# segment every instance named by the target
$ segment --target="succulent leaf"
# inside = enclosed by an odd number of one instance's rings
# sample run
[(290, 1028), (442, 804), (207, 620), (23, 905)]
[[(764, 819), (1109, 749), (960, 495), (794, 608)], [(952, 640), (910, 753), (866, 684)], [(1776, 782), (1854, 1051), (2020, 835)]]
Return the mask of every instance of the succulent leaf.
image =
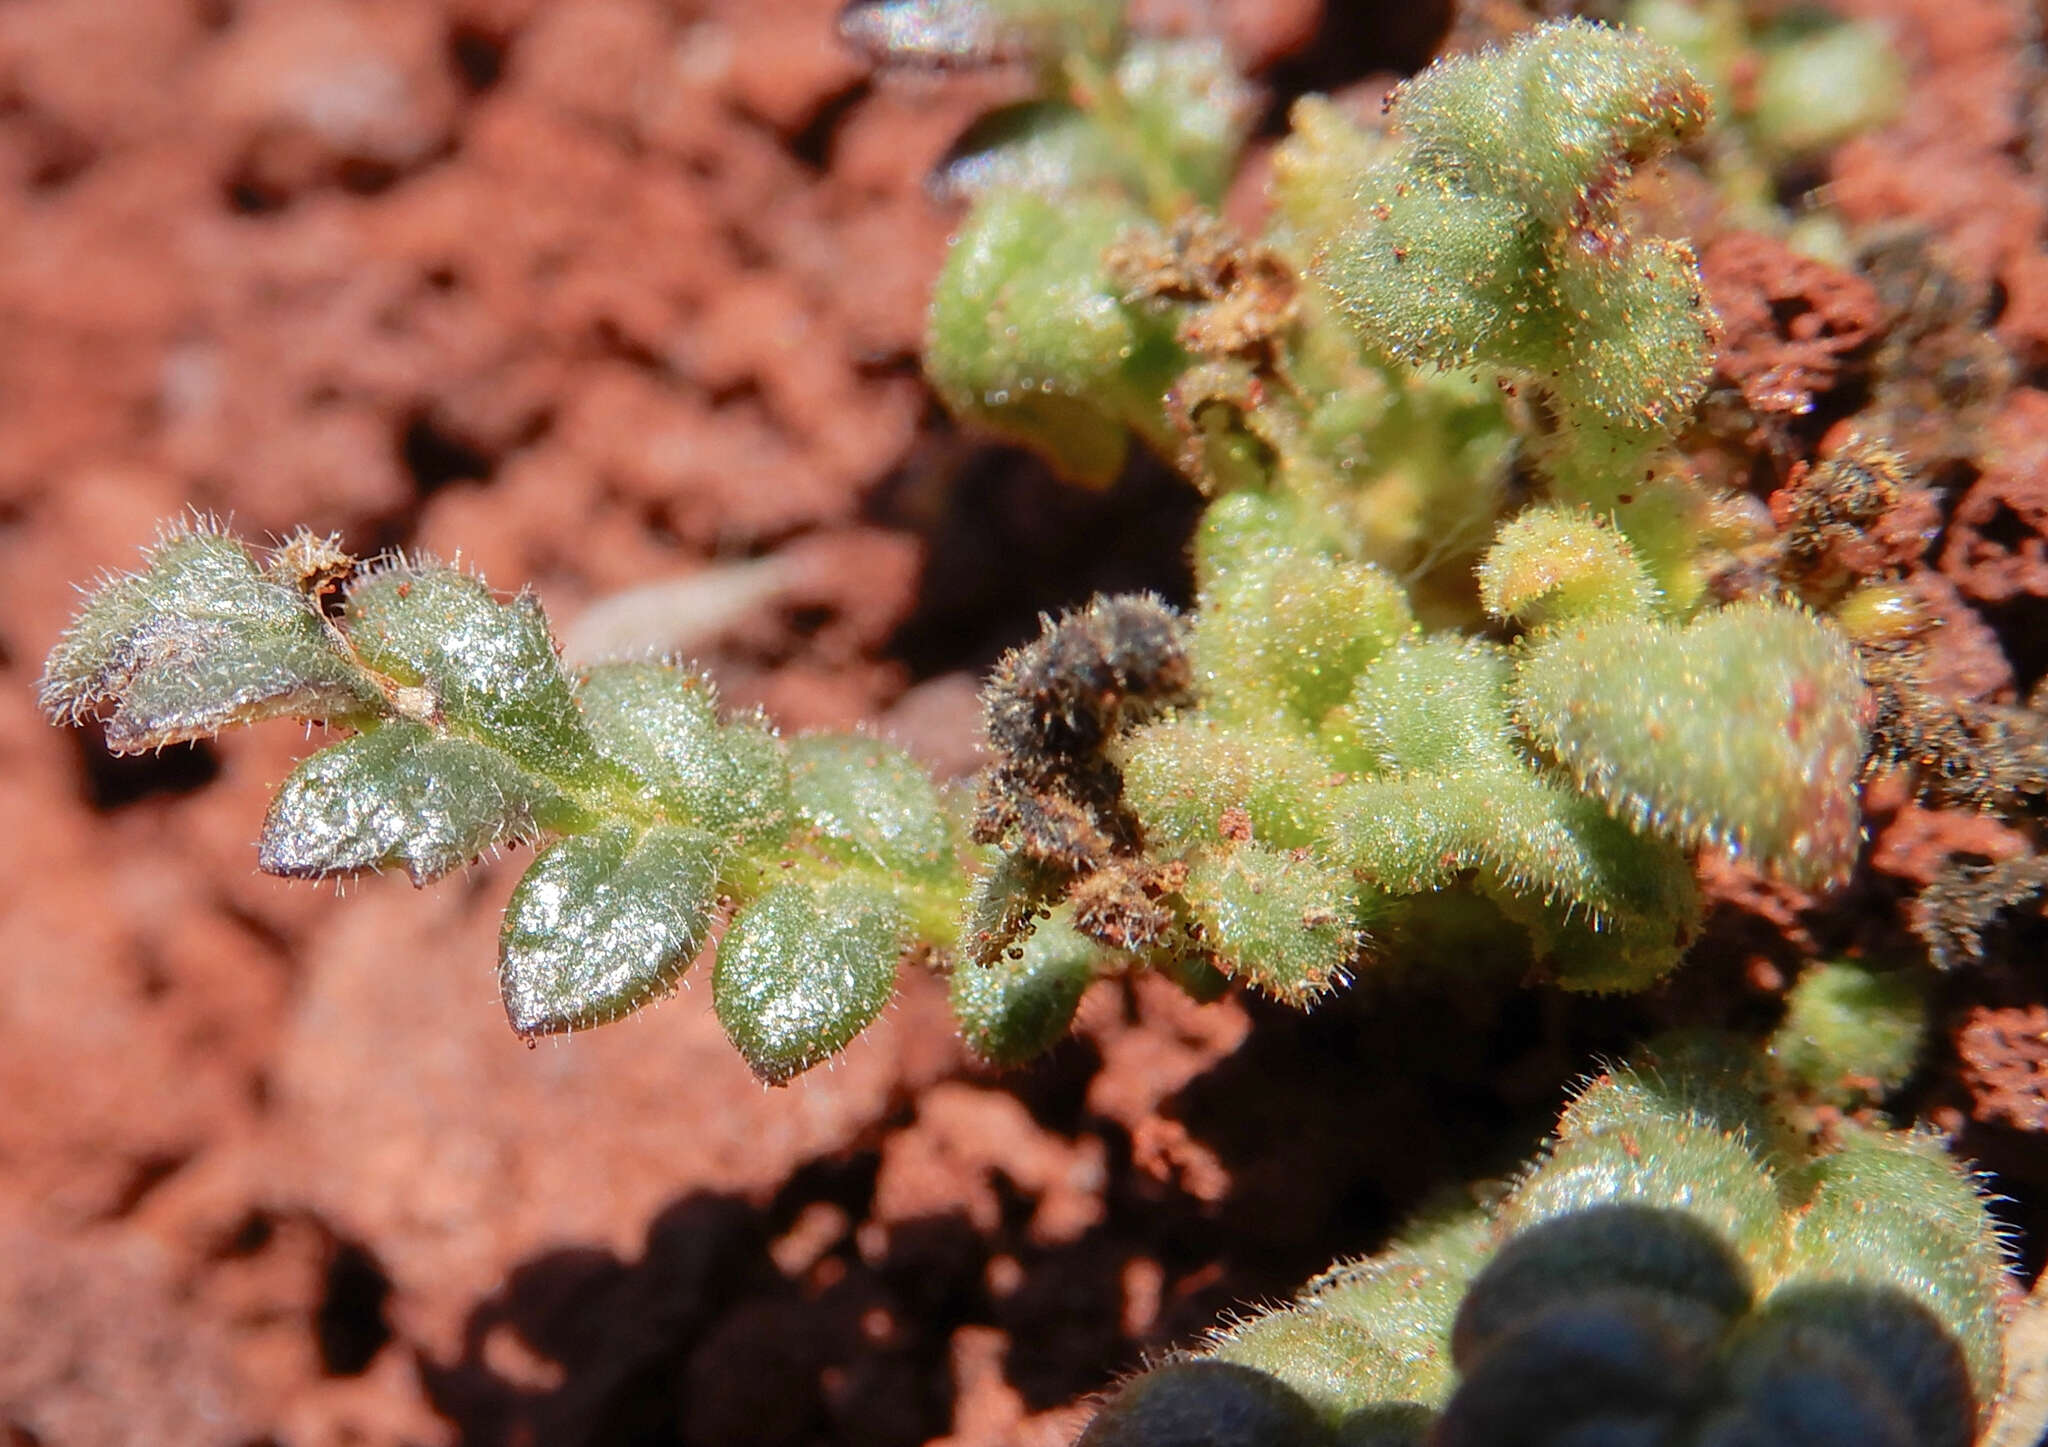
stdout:
[(1904, 1084), (1916, 1066), (1928, 1039), (1929, 1012), (1923, 976), (1903, 969), (1878, 970), (1850, 960), (1814, 964), (1803, 971), (1789, 993), (1785, 1017), (1771, 1039), (1770, 1054), (1780, 1068), (1823, 1101), (1847, 1107), (1866, 1095), (1882, 1096)]
[(1555, 626), (1529, 642), (1516, 667), (1516, 715), (1531, 738), (1570, 769), (1580, 783), (1638, 829), (1655, 830), (1687, 844), (1716, 844), (1747, 854), (1798, 883), (1823, 883), (1840, 877), (1853, 865), (1860, 840), (1856, 785), (1864, 749), (1863, 690), (1850, 645), (1831, 625), (1795, 607), (1757, 600), (1705, 614), (1683, 628), (1621, 620)]
[(1639, 34), (1569, 21), (1535, 28), (1501, 50), (1441, 61), (1397, 89), (1390, 101), (1397, 146), (1364, 171), (1351, 215), (1315, 247), (1314, 275), (1362, 338), (1383, 355), (1416, 365), (1458, 369), (1487, 365), (1543, 384), (1568, 425), (1669, 430), (1702, 394), (1710, 366), (1709, 320), (1692, 254), (1680, 244), (1632, 238), (1623, 226), (1621, 204), (1630, 172), (1704, 129), (1711, 106), (1706, 92), (1674, 54)]
[(1662, 593), (1637, 561), (1627, 537), (1586, 510), (1534, 505), (1502, 526), (1479, 568), (1481, 604), (1491, 616), (1532, 626), (1573, 619), (1648, 618), (1658, 613)]
[(1920, 1303), (1955, 1338), (1968, 1368), (1976, 1403), (1989, 1403), (2001, 1389), (2003, 1354), (1998, 1298), (2004, 1276), (1996, 1227), (1970, 1177), (1931, 1135), (1851, 1129), (1841, 1148), (1816, 1160), (1792, 1177), (1788, 1188), (1802, 1208), (1794, 1226), (1790, 1285), (1818, 1283), (1872, 1285), (1898, 1291)]
[(1305, 1005), (1343, 982), (1345, 969), (1359, 949), (1361, 902), (1347, 874), (1318, 861), (1251, 842), (1197, 858), (1181, 891), (1219, 968), (1290, 1004)]
[(1381, 569), (1281, 546), (1267, 550), (1259, 564), (1240, 569), (1205, 593), (1194, 636), (1197, 674), (1218, 713), (1251, 720), (1277, 707), (1297, 726), (1319, 727), (1332, 709), (1345, 702), (1362, 670), (1389, 648), (1415, 634), (1416, 624), (1403, 587)]
[[(1761, 1147), (1772, 1107), (1743, 1084), (1765, 1074), (1741, 1042), (1717, 1036), (1668, 1040), (1641, 1070), (1620, 1069), (1592, 1084), (1563, 1114), (1556, 1142), (1490, 1215), (1466, 1211), (1363, 1262), (1333, 1268), (1292, 1303), (1217, 1333), (1205, 1359), (1256, 1369), (1299, 1395), (1345, 1441), (1473, 1447), (1510, 1441), (1737, 1447), (1784, 1443), (1968, 1446), (1999, 1369), (1998, 1302), (2005, 1278), (1981, 1198), (1930, 1137), (1854, 1129), (1836, 1146), (1787, 1135), (1788, 1156)], [(1115, 1441), (1153, 1442), (1175, 1417), (1152, 1412), (1142, 1376), (1116, 1398)]]
[(1164, 453), (1174, 450), (1162, 400), (1187, 359), (1175, 340), (1171, 309), (1124, 302), (1103, 261), (1111, 244), (1146, 218), (1127, 203), (1091, 195), (1053, 201), (1021, 190), (993, 191), (975, 205), (950, 251), (931, 302), (925, 348), (927, 376), (957, 418), (1035, 449), (1075, 481), (1103, 486), (1116, 476), (1128, 448), (1127, 429), (1135, 428)]
[(520, 883), (507, 907), (501, 934), (499, 974), (501, 993), (513, 1029), (523, 1035), (569, 1031), (618, 1019), (671, 989), (704, 944), (717, 897), (717, 850), (711, 838), (696, 830), (661, 825), (643, 831), (617, 825), (563, 839), (541, 853)]
[(903, 750), (871, 738), (842, 735), (812, 735), (795, 739), (788, 748), (792, 810), (822, 849), (836, 857), (893, 872), (929, 875), (951, 864), (951, 836), (940, 798), (927, 773)]
[(1124, 779), (1124, 801), (1143, 826), (1150, 848), (1173, 856), (1222, 843), (1235, 826), (1232, 810), (1242, 811), (1242, 827), (1260, 842), (1284, 849), (1307, 847), (1329, 837), (1334, 764), (1309, 741), (1273, 727), (1233, 726), (1201, 714), (1180, 714), (1139, 727), (1121, 742), (1115, 754)]
[(1111, 0), (854, 0), (840, 14), (838, 26), (842, 39), (878, 63), (902, 66), (983, 65), (1022, 60), (1048, 61), (1074, 50), (1100, 54), (1112, 48), (1121, 34), (1122, 5)]
[(1025, 190), (1051, 198), (1088, 191), (1142, 196), (1165, 175), (1178, 192), (1212, 205), (1219, 200), (1255, 112), (1252, 93), (1215, 40), (1190, 40), (1141, 40), (1127, 47), (1109, 81), (1129, 128), (1113, 131), (1093, 112), (1065, 98), (1040, 98), (1002, 107), (981, 117), (960, 137), (931, 178), (930, 189), (945, 199), (973, 200), (1003, 190)]
[(998, 1066), (1020, 1065), (1047, 1051), (1067, 1034), (1082, 996), (1093, 979), (1104, 949), (1072, 927), (1070, 912), (1064, 911), (1038, 924), (1013, 960), (1006, 954), (987, 966), (964, 960), (955, 966), (950, 987), (951, 1008), (968, 1046), (980, 1058)]

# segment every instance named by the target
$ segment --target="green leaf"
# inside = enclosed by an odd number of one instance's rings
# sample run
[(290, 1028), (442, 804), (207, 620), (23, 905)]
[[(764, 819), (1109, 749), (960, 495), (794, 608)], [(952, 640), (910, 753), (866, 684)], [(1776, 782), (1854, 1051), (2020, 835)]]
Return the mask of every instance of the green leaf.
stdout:
[(1313, 209), (1335, 233), (1303, 236), (1297, 248), (1315, 257), (1310, 272), (1365, 343), (1380, 355), (1418, 366), (1458, 369), (1485, 365), (1541, 384), (1557, 406), (1567, 455), (1585, 426), (1668, 431), (1703, 394), (1711, 364), (1708, 314), (1694, 258), (1686, 246), (1631, 236), (1622, 207), (1630, 172), (1704, 130), (1711, 107), (1706, 90), (1673, 53), (1635, 33), (1569, 21), (1535, 27), (1502, 49), (1441, 61), (1397, 89), (1390, 100), (1396, 146), (1359, 177), (1348, 210)]
[(1145, 828), (1148, 849), (1157, 854), (1182, 854), (1225, 841), (1229, 810), (1241, 810), (1252, 835), (1261, 842), (1282, 848), (1304, 847), (1327, 839), (1330, 830), (1333, 763), (1308, 741), (1273, 727), (1226, 725), (1202, 714), (1188, 712), (1140, 726), (1119, 743), (1114, 753), (1124, 780), (1124, 803)]
[(558, 794), (525, 774), (507, 754), (467, 739), (438, 736), (425, 725), (396, 720), (313, 754), (296, 768), (281, 787), (264, 823), (259, 859), (265, 873), (313, 879), (403, 866), (416, 885), (428, 883), (506, 842), (536, 837), (545, 816), (566, 806)]
[(1126, 429), (1135, 427), (1163, 454), (1178, 445), (1165, 416), (1164, 396), (1188, 360), (1176, 342), (1173, 308), (1127, 305), (1103, 262), (1106, 251), (1128, 230), (1148, 223), (1131, 204), (1089, 195), (1053, 201), (1021, 190), (993, 191), (976, 204), (951, 248), (932, 297), (925, 346), (926, 373), (948, 409), (964, 421), (1035, 449), (1074, 481), (1105, 486), (1121, 468), (1127, 449)]
[(1788, 1189), (1803, 1206), (1793, 1221), (1793, 1248), (1784, 1286), (1825, 1282), (1873, 1284), (1901, 1291), (1929, 1310), (1959, 1342), (1980, 1402), (1992, 1400), (2001, 1388), (2003, 1351), (1997, 1299), (2008, 1283), (2001, 1266), (1998, 1229), (1970, 1175), (1932, 1135), (1862, 1130), (1851, 1126), (1840, 1149), (1798, 1172)]
[(443, 565), (398, 563), (373, 574), (351, 588), (345, 627), (362, 660), (408, 685), (425, 688), (431, 696), (435, 725), (457, 729), (506, 752), (527, 768), (564, 782), (589, 782), (602, 773), (597, 753), (583, 725), (539, 602), (527, 593), (501, 603), (482, 579)]
[[(1114, 81), (1129, 105), (1135, 137), (1150, 155), (1160, 158), (1182, 189), (1207, 206), (1220, 204), (1243, 145), (1259, 113), (1261, 97), (1236, 68), (1221, 41), (1210, 37), (1190, 39), (1143, 39), (1129, 46), (1118, 65)], [(1142, 194), (1141, 183), (1130, 189)]]
[(904, 66), (982, 65), (1023, 60), (1049, 61), (1071, 52), (1107, 54), (1121, 36), (1123, 5), (1115, 0), (855, 0), (842, 11), (838, 24), (841, 38), (877, 63)]
[(583, 677), (578, 692), (586, 725), (600, 750), (658, 793), (664, 807), (731, 848), (741, 849), (786, 835), (790, 819), (789, 772), (780, 743), (767, 729), (751, 721), (720, 722), (713, 686), (703, 677), (663, 663), (602, 663)]
[(1502, 526), (1479, 567), (1481, 602), (1491, 616), (1532, 626), (1568, 619), (1654, 616), (1662, 602), (1659, 589), (1636, 559), (1625, 535), (1589, 510), (1541, 504), (1526, 509)]
[(1822, 1100), (1845, 1108), (1860, 1103), (1867, 1096), (1882, 1096), (1906, 1083), (1927, 1043), (1929, 1019), (1925, 971), (1904, 969), (1880, 970), (1852, 960), (1814, 963), (1803, 971), (1787, 997), (1785, 1017), (1771, 1037), (1770, 1055), (1799, 1085)]
[(939, 796), (927, 773), (904, 751), (875, 739), (851, 735), (810, 735), (793, 740), (788, 750), (793, 809), (827, 853), (851, 863), (873, 865), (888, 871), (928, 875), (944, 870), (951, 862), (951, 836)]
[(1107, 134), (1074, 105), (1061, 100), (1032, 100), (994, 109), (977, 119), (956, 142), (929, 179), (928, 189), (941, 200), (971, 201), (997, 190), (1027, 190), (1051, 196), (1122, 181), (1119, 158)]
[(759, 1078), (770, 1084), (782, 1084), (841, 1050), (877, 1016), (892, 996), (899, 959), (907, 941), (907, 920), (900, 905), (889, 894), (848, 878), (815, 887), (797, 882), (776, 886), (739, 913), (721, 944), (713, 974), (714, 1007), (725, 1032)]
[(1586, 788), (1639, 830), (1656, 830), (1687, 844), (1712, 843), (1747, 853), (1796, 882), (1820, 884), (1844, 875), (1855, 861), (1861, 837), (1856, 787), (1864, 750), (1863, 687), (1850, 644), (1834, 627), (1794, 606), (1755, 600), (1703, 615), (1684, 628), (1626, 620), (1557, 625), (1533, 639), (1517, 666), (1517, 717), (1535, 743), (1557, 756)]
[(1576, 21), (1536, 26), (1505, 47), (1437, 63), (1402, 85), (1389, 101), (1396, 128), (1413, 144), (1418, 170), (1455, 179), (1473, 192), (1510, 198), (1550, 228), (1582, 223), (1589, 209), (1616, 207), (1616, 174), (1663, 155), (1703, 132), (1711, 115), (1711, 98), (1676, 53), (1638, 32)]
[(1337, 987), (1360, 945), (1359, 906), (1348, 875), (1314, 859), (1285, 854), (1254, 842), (1196, 860), (1181, 891), (1219, 968), (1247, 980), (1283, 1002), (1302, 1006)]
[(265, 577), (243, 545), (203, 523), (168, 532), (148, 553), (142, 571), (111, 579), (96, 591), (49, 656), (41, 683), (41, 705), (57, 720), (75, 722), (107, 707), (106, 745), (118, 754), (211, 736), (228, 726), (287, 715), (343, 722), (381, 712), (383, 701), (373, 681), (337, 648), (311, 599), (296, 589)]
[(717, 898), (717, 848), (708, 836), (695, 830), (661, 826), (641, 832), (619, 824), (591, 834), (565, 838), (538, 856), (508, 904), (501, 934), (499, 977), (502, 998), (513, 1029), (524, 1035), (566, 1031), (613, 1021), (670, 990), (703, 946)]
[(1074, 929), (1064, 909), (1052, 919), (1039, 924), (1021, 949), (1021, 959), (1001, 958), (989, 966), (962, 960), (953, 970), (950, 989), (951, 1007), (967, 1045), (982, 1059), (1000, 1066), (1018, 1065), (1037, 1057), (1064, 1037), (1104, 950)]
[(1384, 651), (1416, 635), (1416, 625), (1405, 590), (1390, 574), (1370, 565), (1332, 559), (1307, 549), (1276, 545), (1205, 592), (1194, 633), (1195, 658), (1210, 707), (1233, 718), (1252, 719), (1278, 708), (1293, 726), (1319, 727), (1331, 710), (1347, 700), (1360, 673)]

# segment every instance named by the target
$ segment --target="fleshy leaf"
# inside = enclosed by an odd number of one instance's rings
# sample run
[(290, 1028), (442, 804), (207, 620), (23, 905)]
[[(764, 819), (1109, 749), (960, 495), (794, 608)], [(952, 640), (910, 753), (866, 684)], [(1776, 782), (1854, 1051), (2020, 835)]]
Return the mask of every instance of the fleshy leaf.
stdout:
[(1222, 843), (1239, 823), (1261, 842), (1282, 848), (1306, 847), (1327, 837), (1330, 828), (1332, 763), (1308, 741), (1275, 728), (1237, 727), (1197, 714), (1183, 714), (1141, 726), (1120, 743), (1115, 754), (1124, 776), (1124, 802), (1145, 828), (1149, 848), (1182, 853)]
[(1129, 111), (1130, 131), (1113, 133), (1080, 106), (1060, 98), (1031, 100), (993, 110), (969, 127), (933, 175), (929, 187), (942, 198), (971, 200), (1001, 189), (1025, 189), (1050, 197), (1096, 189), (1142, 196), (1150, 186), (1177, 190), (1211, 205), (1217, 203), (1256, 110), (1255, 96), (1214, 40), (1145, 40), (1132, 45), (1120, 59), (1112, 80), (1119, 104)]
[(726, 845), (738, 848), (786, 832), (790, 814), (788, 766), (775, 736), (753, 720), (720, 721), (715, 693), (707, 680), (681, 669), (658, 663), (604, 663), (590, 670), (577, 689), (584, 720), (599, 749), (657, 792), (666, 808)]
[(1556, 626), (1534, 639), (1517, 666), (1517, 717), (1532, 738), (1571, 768), (1581, 784), (1639, 829), (1656, 830), (1687, 844), (1714, 843), (1747, 853), (1796, 882), (1819, 884), (1838, 878), (1853, 865), (1860, 841), (1856, 785), (1864, 749), (1863, 688), (1850, 645), (1832, 626), (1794, 606), (1756, 600), (1701, 616), (1684, 628), (1623, 620)]
[(111, 751), (122, 754), (210, 736), (229, 726), (284, 715), (340, 721), (377, 715), (383, 702), (374, 682), (335, 645), (312, 599), (293, 587), (264, 576), (241, 542), (202, 525), (170, 531), (148, 552), (142, 571), (111, 579), (95, 592), (49, 657), (41, 684), (41, 705), (56, 719), (75, 722), (106, 707), (105, 738)]
[(1021, 958), (1013, 960), (1005, 956), (988, 966), (962, 960), (953, 970), (950, 993), (953, 1012), (968, 1045), (980, 1058), (1000, 1066), (1020, 1065), (1051, 1048), (1067, 1033), (1083, 993), (1094, 978), (1094, 968), (1103, 948), (1078, 932), (1064, 912), (1040, 924), (1021, 948)]
[(1479, 568), (1481, 600), (1488, 614), (1532, 626), (1566, 619), (1653, 616), (1662, 600), (1659, 590), (1635, 558), (1626, 537), (1588, 510), (1541, 505), (1530, 507), (1502, 526)]
[(504, 842), (535, 837), (548, 813), (565, 807), (557, 794), (521, 771), (508, 755), (472, 740), (437, 735), (425, 725), (396, 720), (315, 753), (298, 766), (281, 787), (264, 823), (259, 867), (271, 874), (314, 879), (403, 866), (415, 884), (427, 884)]
[(1171, 310), (1127, 304), (1105, 270), (1104, 253), (1128, 230), (1147, 223), (1130, 204), (1091, 195), (1054, 201), (1023, 191), (998, 191), (978, 201), (957, 237), (933, 293), (924, 352), (927, 375), (949, 409), (962, 420), (1038, 450), (1073, 480), (1102, 486), (1113, 479), (1127, 454), (1127, 428), (1136, 428), (1164, 454), (1178, 445), (1166, 421), (1163, 397), (1188, 360), (1175, 340)]
[(906, 916), (891, 895), (848, 878), (817, 887), (793, 882), (774, 887), (739, 913), (721, 944), (714, 972), (714, 1006), (725, 1032), (759, 1078), (769, 1084), (782, 1084), (843, 1049), (877, 1016), (890, 999), (907, 933)]
[(1359, 905), (1346, 874), (1310, 858), (1298, 858), (1253, 842), (1196, 860), (1181, 891), (1219, 968), (1244, 978), (1281, 1001), (1302, 1006), (1337, 987), (1360, 944)]
[(1787, 997), (1785, 1017), (1771, 1037), (1770, 1053), (1777, 1065), (1821, 1100), (1844, 1108), (1897, 1089), (1912, 1073), (1927, 1043), (1929, 1019), (1925, 971), (1903, 969), (1879, 970), (1855, 961), (1817, 962), (1803, 971)]
[(1819, 1279), (1879, 1285), (1901, 1291), (1928, 1309), (1957, 1336), (1980, 1402), (1992, 1400), (2001, 1385), (2002, 1351), (1997, 1297), (2004, 1278), (1998, 1264), (1997, 1228), (1969, 1176), (1933, 1136), (1851, 1129), (1839, 1151), (1819, 1159), (1801, 1173), (1792, 1186), (1805, 1205), (1793, 1226), (1797, 1268), (1791, 1284)]
[[(1399, 895), (1443, 887), (1462, 870), (1477, 869), (1531, 931), (1541, 952), (1557, 945), (1559, 980), (1581, 989), (1639, 988), (1677, 962), (1697, 916), (1698, 900), (1689, 865), (1671, 844), (1634, 833), (1590, 799), (1533, 770), (1514, 744), (1508, 697), (1513, 668), (1506, 652), (1488, 643), (1437, 638), (1397, 648), (1374, 662), (1359, 679), (1351, 705), (1334, 716), (1326, 736), (1341, 744), (1338, 761), (1370, 776), (1335, 790), (1330, 804), (1337, 853), (1363, 878)], [(1565, 940), (1574, 919), (1613, 938)]]
[(614, 825), (594, 833), (565, 838), (543, 852), (524, 876), (507, 907), (501, 934), (499, 976), (502, 998), (513, 1028), (523, 1035), (565, 1031), (604, 1023), (622, 1017), (672, 988), (704, 943), (717, 894), (717, 850), (709, 836), (694, 830), (660, 826), (642, 832)]
[(902, 750), (875, 739), (846, 735), (811, 735), (793, 740), (789, 752), (792, 803), (797, 817), (813, 831), (814, 840), (836, 857), (885, 869), (927, 874), (944, 869), (949, 861), (949, 833), (940, 800), (928, 774)]
[(1365, 170), (1333, 235), (1319, 239), (1312, 273), (1366, 342), (1381, 354), (1416, 365), (1458, 369), (1486, 365), (1542, 383), (1559, 407), (1568, 431), (1590, 424), (1640, 431), (1672, 428), (1703, 392), (1711, 363), (1710, 324), (1694, 258), (1683, 244), (1631, 236), (1623, 222), (1629, 172), (1704, 130), (1711, 107), (1706, 90), (1674, 54), (1637, 33), (1570, 21), (1535, 28), (1502, 49), (1441, 61), (1397, 89), (1389, 100), (1397, 145)]
[(1002, 107), (983, 115), (963, 133), (928, 180), (928, 188), (938, 199), (969, 201), (996, 190), (1021, 189), (1052, 196), (1121, 180), (1120, 161), (1106, 134), (1077, 107), (1061, 100), (1033, 100)]
[(427, 689), (439, 724), (451, 726), (504, 750), (527, 768), (562, 781), (591, 779), (600, 760), (581, 720), (541, 607), (529, 593), (501, 603), (482, 579), (448, 566), (394, 564), (357, 583), (350, 591), (346, 619), (348, 633), (363, 661), (408, 685)]
[(1329, 711), (1347, 700), (1358, 675), (1382, 652), (1415, 634), (1416, 624), (1404, 589), (1392, 576), (1373, 566), (1334, 559), (1303, 549), (1274, 545), (1205, 593), (1193, 636), (1199, 676), (1215, 708), (1235, 718), (1256, 717), (1277, 707), (1297, 726), (1320, 727)]

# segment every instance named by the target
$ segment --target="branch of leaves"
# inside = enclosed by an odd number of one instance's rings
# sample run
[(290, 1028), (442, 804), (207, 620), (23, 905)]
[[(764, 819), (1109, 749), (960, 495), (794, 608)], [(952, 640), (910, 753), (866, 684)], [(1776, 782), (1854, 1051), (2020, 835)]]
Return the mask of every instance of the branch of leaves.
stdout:
[(525, 593), (503, 601), (477, 576), (425, 559), (390, 558), (361, 566), (333, 543), (301, 532), (262, 557), (205, 521), (166, 530), (137, 572), (104, 580), (49, 657), (41, 687), (42, 705), (59, 722), (101, 716), (108, 748), (121, 753), (155, 749), (279, 715), (319, 721), (349, 733), (301, 762), (280, 788), (263, 827), (258, 859), (266, 873), (319, 880), (401, 868), (420, 886), (512, 843), (538, 848), (504, 915), (499, 964), (501, 994), (513, 1028), (526, 1037), (614, 1021), (671, 990), (731, 909), (713, 973), (714, 1007), (728, 1035), (762, 1080), (780, 1084), (846, 1046), (892, 996), (899, 959), (914, 939), (946, 943), (962, 887), (955, 825), (927, 776), (901, 751), (866, 737), (812, 736), (783, 741), (758, 718), (722, 719), (707, 681), (664, 663), (605, 663), (574, 677), (562, 666), (538, 600)]

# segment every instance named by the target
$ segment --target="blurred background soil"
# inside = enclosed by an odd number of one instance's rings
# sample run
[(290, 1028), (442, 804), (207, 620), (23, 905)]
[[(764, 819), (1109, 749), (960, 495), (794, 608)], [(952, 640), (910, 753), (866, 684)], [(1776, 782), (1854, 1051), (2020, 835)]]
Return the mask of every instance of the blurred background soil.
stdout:
[[(752, 1082), (697, 988), (616, 1027), (524, 1049), (495, 1003), (492, 942), (519, 859), (419, 893), (392, 879), (325, 891), (257, 876), (253, 842), (269, 793), (306, 745), (287, 725), (129, 761), (37, 717), (32, 683), (85, 578), (130, 562), (161, 520), (198, 507), (257, 537), (307, 522), (362, 552), (401, 546), (461, 557), (507, 588), (528, 582), (572, 634), (592, 602), (651, 583), (688, 583), (677, 634), (738, 704), (763, 704), (787, 730), (871, 722), (953, 774), (975, 767), (973, 675), (1051, 610), (1108, 587), (1183, 593), (1192, 495), (1144, 465), (1101, 496), (1063, 490), (1031, 462), (954, 435), (916, 377), (923, 302), (951, 222), (920, 185), (963, 124), (1015, 79), (877, 85), (834, 43), (829, 0), (17, 0), (0, 6), (0, 1114), (0, 1441), (5, 1447), (917, 1443), (1063, 1442), (1086, 1413), (1074, 1401), (1237, 1302), (1284, 1291), (1338, 1254), (1363, 1252), (1433, 1190), (1512, 1165), (1593, 1055), (1664, 1019), (1767, 1017), (1787, 967), (1956, 853), (2021, 849), (1972, 818), (1890, 801), (1870, 867), (1846, 900), (1815, 902), (1729, 875), (1703, 957), (1660, 993), (1622, 1004), (1408, 986), (1392, 1010), (1371, 982), (1310, 1018), (1234, 999), (1204, 1009), (1150, 986), (1097, 990), (1077, 1038), (1033, 1070), (996, 1078), (965, 1059), (934, 979), (908, 975), (900, 1004), (833, 1066), (773, 1093)], [(1856, 0), (1897, 23), (1922, 105), (1833, 163), (1849, 217), (1918, 225), (1965, 296), (1945, 313), (1974, 415), (1938, 440), (1942, 514), (1920, 587), (1955, 623), (1958, 688), (1980, 698), (2022, 696), (2048, 664), (2048, 271), (2035, 16), (2002, 0)], [(1721, 385), (1780, 468), (1855, 406), (1906, 305), (1739, 240), (1707, 261), (1732, 337)], [(1982, 1059), (1947, 1051), (1918, 1089), (1996, 1168), (2022, 1225), (2048, 1185), (2038, 971), (1975, 982), (1952, 1024)], [(1300, 90), (1382, 86), (1453, 32), (1447, 6), (1186, 1), (1152, 6), (1160, 23), (1220, 25), (1284, 102)], [(1769, 416), (1792, 366), (1818, 412)]]

